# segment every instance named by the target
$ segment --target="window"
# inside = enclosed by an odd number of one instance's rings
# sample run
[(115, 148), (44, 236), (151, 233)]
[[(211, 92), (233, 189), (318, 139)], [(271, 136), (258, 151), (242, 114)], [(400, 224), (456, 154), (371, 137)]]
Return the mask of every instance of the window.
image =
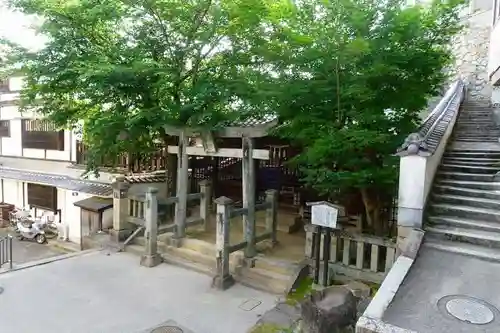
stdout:
[(7, 79), (0, 79), (0, 91), (3, 92), (8, 92), (10, 90), (9, 87), (9, 80)]
[(40, 149), (57, 150), (64, 151), (64, 130), (57, 130), (54, 124), (46, 120), (40, 119), (22, 119), (22, 147), (25, 148)]
[(0, 120), (0, 137), (10, 137), (10, 121), (8, 120)]
[(49, 210), (55, 212), (57, 209), (57, 188), (50, 186), (28, 183), (27, 187), (28, 205), (38, 208)]

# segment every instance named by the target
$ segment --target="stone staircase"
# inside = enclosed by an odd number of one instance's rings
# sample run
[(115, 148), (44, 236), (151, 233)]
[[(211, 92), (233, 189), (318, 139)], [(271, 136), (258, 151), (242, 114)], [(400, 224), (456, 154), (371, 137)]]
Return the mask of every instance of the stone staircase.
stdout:
[(495, 175), (500, 169), (500, 145), (497, 141), (500, 137), (500, 129), (494, 125), (491, 107), (484, 105), (464, 104), (455, 125), (452, 141), (445, 152), (435, 180), (426, 214), (426, 227), (427, 235), (424, 246), (466, 255), (479, 257), (487, 260), (500, 261), (500, 176), (495, 179)]
[[(251, 261), (244, 260), (243, 251), (238, 251), (230, 255), (230, 271), (237, 282), (250, 287), (278, 295), (284, 295), (292, 284), (299, 265), (288, 261), (271, 258), (259, 255)], [(193, 238), (184, 238), (182, 247), (175, 247), (171, 245), (171, 235), (167, 234), (159, 237), (158, 250), (161, 253), (164, 263), (176, 265), (188, 269), (211, 276), (215, 276), (216, 258), (216, 252), (215, 245), (204, 241)], [(127, 246), (124, 250), (138, 255), (142, 255), (144, 251), (144, 237), (137, 237), (132, 245)], [(270, 245), (265, 242), (260, 242), (258, 248), (260, 250), (264, 250)]]

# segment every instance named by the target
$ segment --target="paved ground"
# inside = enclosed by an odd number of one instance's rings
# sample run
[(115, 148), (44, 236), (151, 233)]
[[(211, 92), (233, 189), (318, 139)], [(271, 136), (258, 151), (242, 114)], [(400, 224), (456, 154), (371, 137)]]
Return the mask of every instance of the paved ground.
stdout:
[[(421, 333), (500, 333), (500, 313), (495, 309), (500, 309), (500, 264), (481, 260), (456, 254), (448, 253), (428, 248), (422, 247), (418, 257), (392, 303), (386, 311), (383, 320), (394, 325)], [(458, 320), (448, 315), (442, 303), (437, 302), (442, 298), (451, 295), (464, 295), (485, 301), (492, 305), (495, 318), (491, 323), (484, 325), (475, 325)], [(461, 311), (466, 311), (468, 316), (477, 317), (478, 313), (472, 307)]]
[[(13, 261), (14, 265), (24, 263), (41, 259), (58, 255), (65, 253), (63, 250), (59, 250), (46, 244), (41, 245), (31, 241), (19, 241), (14, 236), (13, 241)], [(0, 237), (8, 235), (9, 231), (6, 229), (0, 229)], [(12, 234), (14, 233), (10, 232)]]
[[(4, 288), (4, 292), (0, 295), (0, 323), (2, 333), (51, 333), (55, 332), (68, 333), (134, 333), (145, 332), (161, 323), (171, 320), (195, 333), (245, 333), (259, 318), (265, 312), (275, 305), (275, 296), (238, 285), (224, 292), (211, 289), (211, 278), (201, 274), (165, 264), (152, 268), (140, 267), (138, 257), (127, 253), (113, 253), (107, 256), (105, 251), (92, 253), (22, 270), (0, 275), (0, 287)], [(32, 316), (33, 320), (26, 320)]]

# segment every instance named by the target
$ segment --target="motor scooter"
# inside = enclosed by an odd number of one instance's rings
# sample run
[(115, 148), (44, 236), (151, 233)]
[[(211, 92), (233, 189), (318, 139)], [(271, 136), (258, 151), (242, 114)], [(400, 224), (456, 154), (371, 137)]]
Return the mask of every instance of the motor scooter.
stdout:
[(27, 220), (21, 220), (23, 221), (18, 221), (15, 229), (16, 235), (19, 240), (24, 240), (24, 239), (36, 241), (38, 244), (43, 244), (47, 242), (47, 238), (46, 237), (45, 232), (40, 224), (35, 221)]

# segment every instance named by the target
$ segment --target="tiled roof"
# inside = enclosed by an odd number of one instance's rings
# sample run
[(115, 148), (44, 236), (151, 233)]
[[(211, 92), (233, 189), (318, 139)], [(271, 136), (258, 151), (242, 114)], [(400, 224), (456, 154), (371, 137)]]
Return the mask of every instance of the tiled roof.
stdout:
[(264, 114), (263, 116), (257, 117), (241, 118), (243, 119), (236, 120), (228, 124), (227, 126), (242, 127), (249, 127), (267, 124), (277, 119), (277, 115), (273, 114)]
[(19, 180), (21, 181), (35, 183), (52, 186), (78, 192), (86, 193), (103, 197), (111, 197), (113, 191), (110, 184), (103, 183), (94, 181), (77, 179), (66, 176), (30, 171), (21, 170), (12, 168), (0, 167), (0, 178)]

